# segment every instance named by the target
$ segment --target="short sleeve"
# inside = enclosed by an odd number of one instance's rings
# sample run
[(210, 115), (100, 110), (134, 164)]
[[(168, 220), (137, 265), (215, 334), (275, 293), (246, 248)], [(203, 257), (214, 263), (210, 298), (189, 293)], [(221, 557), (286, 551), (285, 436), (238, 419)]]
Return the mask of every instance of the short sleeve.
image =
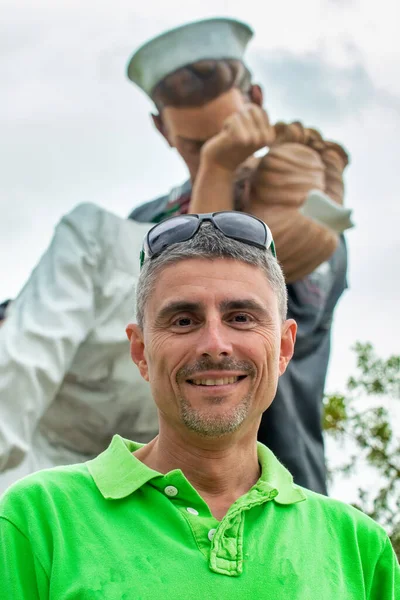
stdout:
[(30, 541), (12, 522), (0, 516), (0, 578), (1, 596), (2, 600), (48, 600), (49, 596), (49, 580), (44, 570), (33, 549)]
[(369, 596), (369, 600), (400, 600), (400, 567), (391, 543), (388, 538), (376, 564), (371, 585), (371, 591)]

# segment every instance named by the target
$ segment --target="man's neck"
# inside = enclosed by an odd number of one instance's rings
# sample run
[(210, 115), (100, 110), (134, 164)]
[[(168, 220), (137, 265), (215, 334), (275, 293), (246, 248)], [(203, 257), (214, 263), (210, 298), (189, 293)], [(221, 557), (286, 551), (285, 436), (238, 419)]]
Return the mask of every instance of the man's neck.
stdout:
[(206, 502), (214, 516), (219, 519), (223, 517), (230, 506), (256, 483), (260, 476), (260, 467), (258, 462), (256, 436), (253, 435), (235, 440), (218, 440), (211, 442), (198, 437), (191, 440), (182, 438), (175, 432), (168, 432), (161, 428), (159, 436), (145, 446), (134, 453), (136, 457), (149, 467), (163, 474), (175, 469), (181, 469), (185, 476)]

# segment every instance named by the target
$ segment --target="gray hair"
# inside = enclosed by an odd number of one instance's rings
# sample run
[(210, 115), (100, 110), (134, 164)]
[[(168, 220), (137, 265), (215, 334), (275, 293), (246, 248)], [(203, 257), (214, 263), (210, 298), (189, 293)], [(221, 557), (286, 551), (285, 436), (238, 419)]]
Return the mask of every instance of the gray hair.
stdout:
[(183, 260), (201, 258), (211, 259), (226, 258), (237, 260), (261, 268), (264, 272), (277, 298), (279, 312), (282, 322), (286, 319), (287, 309), (287, 291), (282, 270), (277, 260), (272, 253), (239, 241), (234, 240), (226, 237), (210, 223), (203, 223), (195, 236), (191, 239), (185, 242), (173, 244), (165, 250), (157, 258), (145, 260), (138, 280), (136, 298), (136, 319), (139, 326), (143, 330), (145, 306), (153, 290), (158, 275), (166, 266)]

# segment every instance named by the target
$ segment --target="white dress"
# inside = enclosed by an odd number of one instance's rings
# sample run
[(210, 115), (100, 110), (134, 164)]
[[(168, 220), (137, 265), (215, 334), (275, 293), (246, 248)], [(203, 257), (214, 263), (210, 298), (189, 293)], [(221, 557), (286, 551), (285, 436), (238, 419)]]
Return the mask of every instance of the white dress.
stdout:
[(137, 368), (131, 360), (125, 326), (134, 320), (136, 283), (139, 273), (139, 254), (144, 235), (152, 225), (122, 219), (94, 205), (82, 204), (64, 217), (58, 225), (51, 243), (19, 295), (10, 307), (5, 324), (0, 329), (0, 494), (12, 481), (37, 469), (87, 460), (105, 449), (114, 433), (139, 441), (149, 441), (158, 431), (157, 414), (148, 383), (142, 379)]

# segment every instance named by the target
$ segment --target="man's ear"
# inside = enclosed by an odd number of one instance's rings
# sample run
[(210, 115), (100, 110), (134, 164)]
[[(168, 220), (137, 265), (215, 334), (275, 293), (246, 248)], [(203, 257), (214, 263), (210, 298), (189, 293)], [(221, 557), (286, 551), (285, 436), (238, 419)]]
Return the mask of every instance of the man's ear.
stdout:
[(149, 381), (148, 366), (147, 361), (145, 355), (145, 347), (144, 343), (143, 334), (141, 330), (137, 324), (129, 324), (126, 328), (126, 333), (128, 338), (130, 342), (130, 351), (131, 357), (133, 361), (137, 366), (139, 370), (142, 377), (147, 381)]
[(253, 84), (250, 89), (250, 98), (251, 102), (261, 107), (263, 104), (263, 99), (264, 101), (262, 88), (257, 84)]
[(164, 138), (167, 142), (170, 147), (173, 147), (168, 136), (168, 134), (164, 123), (162, 119), (161, 115), (152, 113), (151, 116), (153, 123), (155, 127), (158, 131)]
[(281, 341), (279, 363), (279, 374), (282, 375), (285, 371), (289, 362), (293, 356), (296, 337), (297, 327), (297, 322), (293, 319), (287, 319), (282, 326), (281, 337)]

